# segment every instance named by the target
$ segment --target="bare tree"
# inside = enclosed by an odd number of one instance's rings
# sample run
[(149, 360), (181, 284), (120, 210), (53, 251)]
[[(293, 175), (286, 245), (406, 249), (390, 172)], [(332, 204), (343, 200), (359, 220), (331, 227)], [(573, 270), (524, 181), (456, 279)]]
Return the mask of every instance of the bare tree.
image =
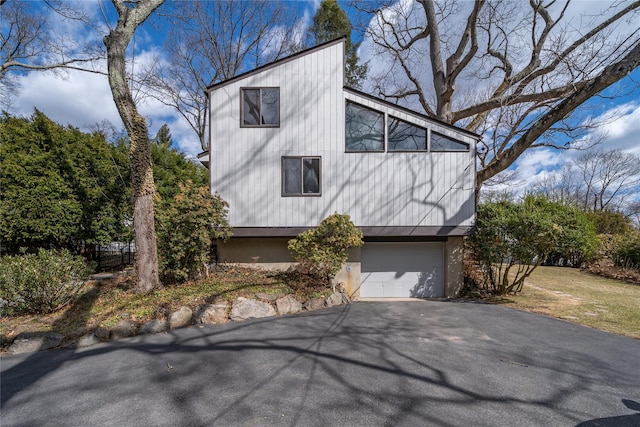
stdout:
[(608, 210), (619, 211), (624, 210), (630, 197), (640, 193), (640, 157), (617, 150), (613, 150), (605, 152), (599, 150), (584, 153), (577, 158), (574, 163), (582, 178), (583, 184), (580, 202), (584, 209), (596, 212)]
[(359, 9), (374, 14), (367, 26), (367, 36), (374, 44), (377, 55), (387, 59), (390, 66), (378, 72), (373, 89), (388, 99), (420, 106), (426, 113), (446, 122), (462, 126), (484, 136), (478, 147), (479, 168), (476, 179), (479, 186), (507, 169), (526, 149), (543, 146), (565, 149), (596, 125), (592, 120), (579, 120), (571, 115), (588, 100), (623, 78), (640, 65), (640, 30), (637, 25), (640, 8), (640, 1), (606, 2), (607, 9), (590, 13), (577, 10), (582, 4), (555, 0), (531, 0), (527, 3), (504, 0), (477, 0), (473, 2), (418, 0), (411, 2), (388, 2), (385, 7), (370, 11), (368, 1), (353, 0)]
[(165, 45), (165, 60), (158, 59), (151, 69), (144, 70), (142, 82), (150, 95), (164, 104), (174, 108), (189, 124), (199, 138), (203, 151), (208, 151), (207, 130), (207, 102), (204, 89), (211, 84), (231, 78), (243, 72), (284, 56), (298, 49), (303, 37), (302, 29), (296, 17), (295, 5), (285, 2), (253, 0), (219, 0), (209, 1), (176, 2), (166, 14), (174, 29), (167, 34)]
[(103, 40), (107, 50), (107, 58), (109, 83), (115, 104), (129, 136), (130, 147), (131, 175), (134, 200), (134, 223), (136, 250), (136, 289), (141, 292), (148, 292), (160, 286), (159, 277), (153, 201), (155, 190), (152, 165), (151, 148), (146, 121), (138, 112), (129, 85), (126, 72), (126, 49), (137, 29), (165, 0), (139, 0), (134, 2), (129, 0), (112, 0), (118, 16), (117, 24)]
[(582, 187), (574, 166), (571, 162), (566, 162), (559, 171), (550, 173), (545, 176), (539, 181), (533, 185), (531, 191), (536, 194), (544, 194), (549, 200), (569, 206), (580, 206), (580, 197)]
[(640, 193), (640, 157), (618, 150), (603, 151), (599, 150), (591, 150), (583, 153), (574, 160), (565, 164), (562, 169), (549, 175), (532, 187), (532, 192), (542, 194), (552, 200), (567, 205), (574, 205), (585, 211), (596, 212), (610, 211), (623, 213), (630, 218), (636, 213), (638, 201), (633, 198)]
[(82, 28), (90, 26), (90, 19), (81, 10), (57, 0), (49, 0), (38, 4), (23, 0), (0, 0), (0, 104), (10, 105), (11, 96), (16, 90), (15, 82), (10, 72), (54, 70), (59, 69), (75, 69), (94, 72), (100, 72), (93, 66), (94, 62), (104, 57), (104, 50), (94, 42), (83, 40), (79, 41), (64, 32), (56, 32), (52, 30), (52, 19), (57, 18), (67, 22), (72, 21)]

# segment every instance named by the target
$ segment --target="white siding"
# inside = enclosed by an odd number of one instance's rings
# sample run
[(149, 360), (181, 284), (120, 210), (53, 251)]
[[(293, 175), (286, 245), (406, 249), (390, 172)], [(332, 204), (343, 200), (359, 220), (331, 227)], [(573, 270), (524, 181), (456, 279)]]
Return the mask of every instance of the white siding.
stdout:
[[(332, 45), (215, 89), (211, 94), (211, 136), (210, 164), (213, 190), (219, 192), (230, 205), (230, 224), (236, 227), (283, 227), (314, 226), (332, 212), (348, 213), (357, 226), (471, 226), (474, 219), (474, 175), (475, 141), (463, 134), (459, 134), (450, 128), (343, 90), (343, 43)], [(468, 152), (433, 152), (345, 153), (345, 99), (356, 102), (469, 143), (472, 149)], [(322, 160), (322, 195), (318, 197), (281, 197), (281, 156), (320, 156)], [(280, 86), (280, 128), (240, 128), (240, 87)]]

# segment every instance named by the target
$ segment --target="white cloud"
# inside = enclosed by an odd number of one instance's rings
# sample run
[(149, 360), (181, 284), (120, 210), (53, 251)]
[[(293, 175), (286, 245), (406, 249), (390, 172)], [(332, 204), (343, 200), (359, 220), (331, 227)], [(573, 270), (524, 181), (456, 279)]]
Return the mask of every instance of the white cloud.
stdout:
[[(63, 125), (71, 125), (87, 131), (97, 124), (107, 120), (122, 130), (123, 124), (115, 106), (106, 76), (92, 73), (71, 70), (58, 75), (52, 73), (34, 72), (18, 77), (19, 90), (17, 97), (13, 100), (11, 113), (20, 116), (30, 116), (35, 107), (54, 121)], [(167, 123), (171, 129), (174, 141), (187, 156), (193, 157), (201, 151), (198, 139), (185, 120), (172, 109), (155, 100), (148, 98), (138, 103), (139, 111), (148, 121), (151, 137), (163, 123)]]
[(607, 123), (603, 126), (602, 130), (605, 136), (603, 143), (607, 149), (612, 148), (619, 149), (640, 156), (640, 104), (636, 102), (630, 102), (613, 108), (602, 115), (607, 119)]

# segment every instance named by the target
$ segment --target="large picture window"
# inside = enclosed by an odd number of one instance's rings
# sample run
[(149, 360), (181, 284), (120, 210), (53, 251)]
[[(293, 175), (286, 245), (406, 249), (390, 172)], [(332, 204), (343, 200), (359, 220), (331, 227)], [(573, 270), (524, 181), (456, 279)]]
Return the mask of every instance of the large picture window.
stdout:
[(278, 127), (280, 123), (280, 112), (279, 107), (280, 93), (279, 88), (243, 88), (241, 91), (241, 125), (247, 127)]
[(465, 143), (448, 137), (437, 133), (432, 131), (431, 134), (431, 151), (469, 151), (469, 145)]
[(346, 151), (384, 151), (384, 113), (347, 101), (346, 106)]
[(321, 161), (320, 157), (282, 157), (282, 196), (317, 196), (321, 194)]
[(390, 116), (388, 118), (388, 151), (427, 151), (427, 129)]

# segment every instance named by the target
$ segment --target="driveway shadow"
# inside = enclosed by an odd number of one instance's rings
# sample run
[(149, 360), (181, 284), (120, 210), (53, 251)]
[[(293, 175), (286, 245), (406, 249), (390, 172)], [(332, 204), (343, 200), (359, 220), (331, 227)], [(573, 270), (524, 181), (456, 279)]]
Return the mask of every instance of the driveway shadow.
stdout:
[(420, 302), (359, 303), (295, 315), (177, 330), (164, 334), (132, 338), (79, 350), (46, 352), (3, 361), (2, 380), (3, 419), (8, 426), (17, 422), (34, 425), (61, 420), (68, 425), (104, 424), (151, 425), (360, 425), (573, 425), (609, 412), (617, 393), (627, 395), (638, 387), (629, 373), (640, 345), (633, 340), (502, 307), (477, 304), (454, 304), (426, 301)]
[(632, 400), (622, 399), (622, 403), (628, 408), (639, 413), (628, 415), (624, 415), (612, 417), (600, 418), (583, 422), (576, 425), (576, 427), (636, 427), (640, 426), (640, 403)]

